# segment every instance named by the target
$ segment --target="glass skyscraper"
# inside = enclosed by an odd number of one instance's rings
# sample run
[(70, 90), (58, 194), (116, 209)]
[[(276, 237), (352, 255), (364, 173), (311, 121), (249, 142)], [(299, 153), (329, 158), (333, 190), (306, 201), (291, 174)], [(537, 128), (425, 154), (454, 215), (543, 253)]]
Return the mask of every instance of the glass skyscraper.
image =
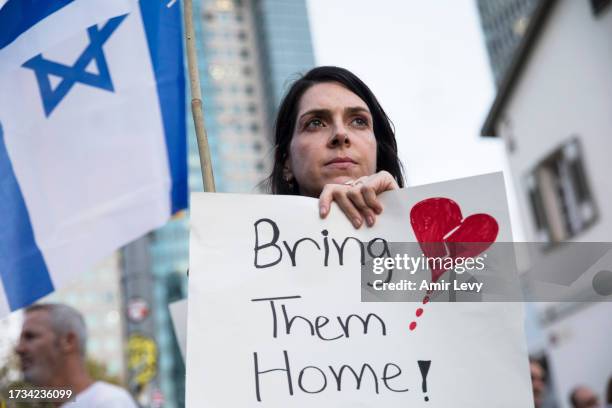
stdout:
[[(262, 191), (258, 184), (269, 174), (273, 158), (272, 133), (273, 116), (290, 81), (314, 66), (314, 60), (305, 0), (194, 0), (194, 11), (196, 35), (205, 119), (212, 159), (217, 192), (254, 193)], [(148, 316), (138, 323), (126, 318), (128, 342), (132, 336), (142, 336), (155, 342), (157, 355), (155, 377), (143, 385), (135, 381), (141, 368), (137, 367), (129, 372), (130, 386), (133, 391), (142, 395), (141, 401), (147, 406), (180, 407), (184, 405), (184, 364), (178, 350), (168, 311), (168, 303), (186, 297), (188, 258), (188, 214), (184, 214), (161, 228), (124, 249), (124, 271), (123, 284), (127, 312), (131, 304), (146, 304), (150, 309)], [(195, 131), (189, 114), (188, 155), (190, 192), (203, 190)], [(131, 350), (128, 346), (128, 362)]]
[(261, 54), (263, 82), (265, 86), (270, 120), (274, 120), (274, 114), (289, 83), (296, 78), (296, 74), (314, 65), (314, 59), (309, 26), (305, 1), (265, 0), (255, 0), (254, 14)]

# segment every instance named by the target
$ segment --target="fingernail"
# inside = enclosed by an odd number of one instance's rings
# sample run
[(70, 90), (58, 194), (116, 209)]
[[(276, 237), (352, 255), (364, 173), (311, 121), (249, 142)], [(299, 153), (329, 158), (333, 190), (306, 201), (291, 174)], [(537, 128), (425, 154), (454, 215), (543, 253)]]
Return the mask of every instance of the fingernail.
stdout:
[(367, 224), (369, 227), (373, 226), (375, 221), (373, 217), (369, 215), (367, 217), (366, 215), (366, 220)]
[(356, 217), (356, 218), (353, 219), (353, 225), (356, 227), (354, 228), (359, 228), (361, 226), (362, 222), (362, 220), (361, 219)]
[(320, 217), (324, 217), (326, 214), (327, 210), (326, 206), (322, 205), (324, 206), (320, 206)]

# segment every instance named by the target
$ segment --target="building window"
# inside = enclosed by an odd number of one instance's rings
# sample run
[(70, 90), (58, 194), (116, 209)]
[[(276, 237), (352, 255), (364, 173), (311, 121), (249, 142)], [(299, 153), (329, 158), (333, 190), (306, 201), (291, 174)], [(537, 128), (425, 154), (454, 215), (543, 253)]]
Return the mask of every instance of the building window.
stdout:
[(215, 81), (219, 81), (223, 79), (227, 76), (227, 70), (224, 66), (220, 65), (210, 65), (208, 69), (209, 73), (213, 79)]
[(599, 15), (612, 1), (610, 0), (591, 0), (591, 4), (593, 12), (595, 15)]
[(596, 208), (584, 167), (580, 143), (577, 138), (572, 138), (567, 142), (539, 163), (527, 177), (528, 194), (532, 215), (539, 240), (554, 244), (570, 239), (585, 230), (594, 223), (597, 214)]
[(228, 12), (233, 10), (234, 8), (234, 4), (229, 0), (217, 0), (215, 6), (217, 10), (224, 12)]

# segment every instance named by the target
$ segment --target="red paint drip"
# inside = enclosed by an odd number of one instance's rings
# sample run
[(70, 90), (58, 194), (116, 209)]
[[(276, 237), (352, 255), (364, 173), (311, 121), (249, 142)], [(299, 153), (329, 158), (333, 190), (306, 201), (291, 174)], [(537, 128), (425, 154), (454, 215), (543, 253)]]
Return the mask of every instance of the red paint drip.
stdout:
[[(423, 312), (424, 314), (424, 309), (422, 308), (417, 308), (417, 309), (415, 313), (417, 318), (422, 316)], [(411, 331), (415, 330), (417, 323), (414, 321), (410, 323), (409, 327)], [(423, 305), (427, 304), (430, 300), (429, 296), (425, 296), (422, 301)]]

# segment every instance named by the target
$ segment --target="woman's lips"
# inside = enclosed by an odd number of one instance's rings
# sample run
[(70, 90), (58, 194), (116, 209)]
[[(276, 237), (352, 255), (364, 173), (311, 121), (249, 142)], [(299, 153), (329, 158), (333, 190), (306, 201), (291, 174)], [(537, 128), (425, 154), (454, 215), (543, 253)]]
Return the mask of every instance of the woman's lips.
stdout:
[(347, 157), (343, 158), (336, 158), (326, 163), (326, 166), (329, 167), (337, 169), (347, 169), (351, 167), (356, 165), (357, 163), (353, 160), (350, 158)]

